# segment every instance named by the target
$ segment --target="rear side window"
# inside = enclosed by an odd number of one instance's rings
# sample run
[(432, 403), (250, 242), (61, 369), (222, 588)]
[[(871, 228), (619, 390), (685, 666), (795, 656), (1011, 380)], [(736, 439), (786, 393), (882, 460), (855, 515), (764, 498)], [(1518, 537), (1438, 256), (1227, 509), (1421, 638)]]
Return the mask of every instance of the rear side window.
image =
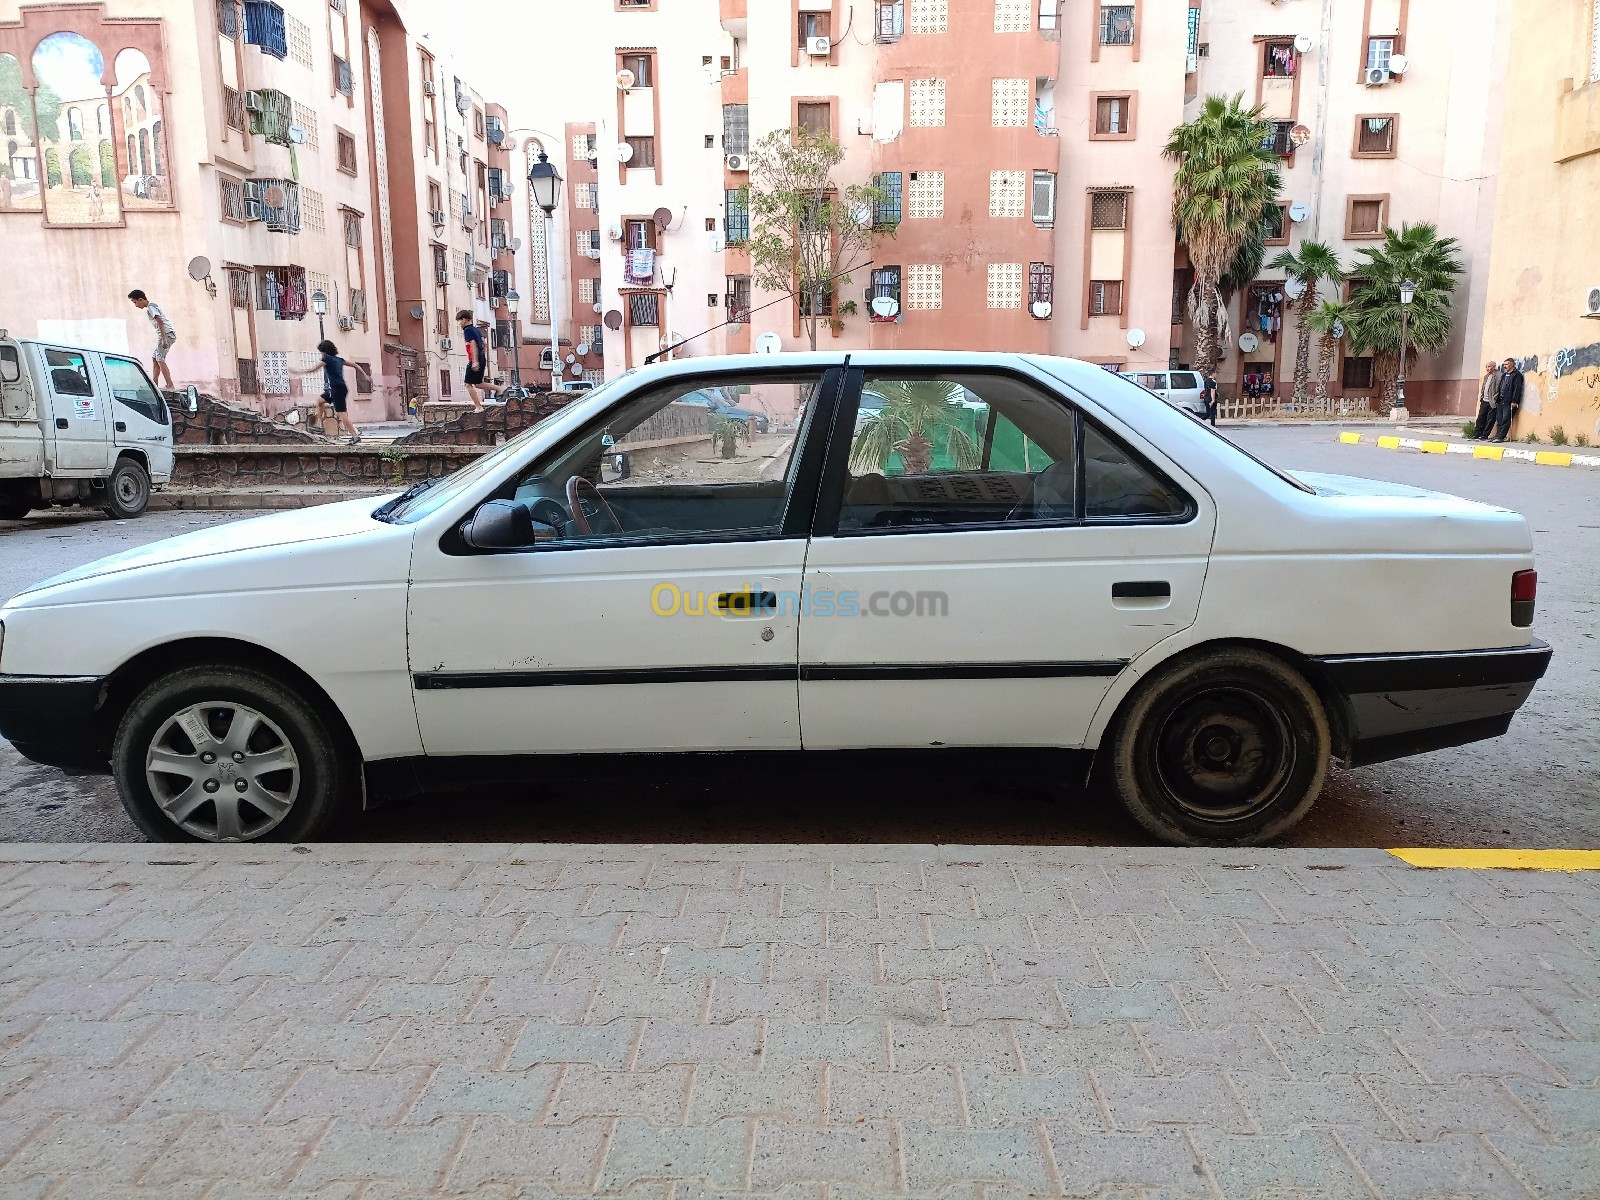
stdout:
[(53, 349), (44, 349), (44, 356), (53, 391), (59, 396), (93, 396), (93, 391), (85, 356), (81, 352)]
[(168, 411), (163, 400), (137, 363), (130, 360), (107, 356), (104, 361), (107, 375), (112, 392), (118, 402), (156, 423), (164, 425), (168, 423)]
[(1189, 372), (1178, 372), (1171, 375), (1172, 386), (1173, 390), (1191, 390), (1198, 389), (1201, 385), (1196, 374)]
[(13, 383), (20, 381), (21, 370), (19, 353), (15, 346), (0, 346), (0, 382)]
[(1125, 448), (1101, 432), (1093, 423), (1085, 421), (1083, 441), (1084, 516), (1090, 520), (1122, 519), (1163, 520), (1180, 519), (1188, 514), (1190, 502), (1175, 486)]
[(1167, 380), (1165, 375), (1160, 373), (1142, 373), (1134, 376), (1134, 380), (1140, 386), (1152, 391), (1164, 391), (1167, 387)]

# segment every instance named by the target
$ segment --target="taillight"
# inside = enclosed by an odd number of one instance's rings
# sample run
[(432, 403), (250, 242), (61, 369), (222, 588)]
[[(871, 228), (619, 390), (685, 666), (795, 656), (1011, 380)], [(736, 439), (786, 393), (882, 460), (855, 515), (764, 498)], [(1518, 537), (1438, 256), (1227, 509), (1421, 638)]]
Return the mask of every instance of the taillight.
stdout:
[(1537, 573), (1534, 569), (1514, 572), (1511, 588), (1511, 619), (1514, 627), (1529, 627), (1533, 624), (1537, 587)]

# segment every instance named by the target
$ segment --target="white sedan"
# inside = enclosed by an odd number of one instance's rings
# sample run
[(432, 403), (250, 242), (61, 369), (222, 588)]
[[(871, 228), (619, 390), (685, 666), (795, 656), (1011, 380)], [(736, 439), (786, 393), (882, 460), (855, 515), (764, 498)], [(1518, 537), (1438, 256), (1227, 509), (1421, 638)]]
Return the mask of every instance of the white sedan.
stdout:
[[(102, 561), (38, 585), (0, 608), (0, 733), (31, 759), (77, 772), (113, 774), (131, 816), (152, 839), (312, 839), (344, 808), (420, 792), (488, 765), (537, 777), (551, 755), (975, 747), (1089, 749), (1118, 799), (1157, 839), (1189, 845), (1258, 844), (1284, 835), (1315, 802), (1331, 758), (1358, 765), (1502, 735), (1546, 668), (1551, 650), (1531, 636), (1536, 581), (1528, 524), (1512, 512), (1408, 487), (1275, 470), (1132, 383), (1083, 362), (1035, 356), (876, 352), (686, 360), (630, 373), (595, 390), (453, 476), (388, 499), (347, 502), (200, 531)], [(713, 387), (776, 416), (768, 434), (713, 421), (682, 397)]]

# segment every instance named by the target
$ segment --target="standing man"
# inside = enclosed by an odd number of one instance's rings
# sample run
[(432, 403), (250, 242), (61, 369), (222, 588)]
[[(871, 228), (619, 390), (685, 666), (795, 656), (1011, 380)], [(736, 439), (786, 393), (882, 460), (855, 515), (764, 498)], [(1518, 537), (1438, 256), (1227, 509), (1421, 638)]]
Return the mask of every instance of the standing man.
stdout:
[(1522, 405), (1524, 390), (1524, 376), (1517, 368), (1515, 359), (1507, 357), (1503, 362), (1497, 394), (1496, 416), (1497, 420), (1496, 434), (1493, 440), (1499, 443), (1506, 442), (1513, 422)]
[(175, 329), (161, 307), (149, 301), (144, 291), (136, 289), (127, 294), (135, 307), (145, 312), (156, 330), (157, 346), (153, 353), (153, 377), (158, 388), (164, 385), (168, 390), (175, 390), (175, 385), (166, 361), (168, 352), (177, 340)]
[(1219, 391), (1217, 382), (1213, 375), (1207, 374), (1202, 376), (1207, 419), (1214, 428), (1217, 424), (1217, 420), (1219, 401)]
[(484, 386), (487, 372), (487, 360), (486, 345), (482, 330), (477, 325), (470, 310), (462, 309), (457, 312), (457, 320), (461, 329), (467, 357), (467, 365), (464, 376), (464, 383), (476, 411), (483, 411), (483, 402), (480, 389), (494, 395), (494, 391)]
[(1485, 375), (1480, 387), (1480, 399), (1473, 436), (1474, 440), (1484, 440), (1490, 436), (1495, 424), (1500, 378), (1500, 370), (1494, 362), (1488, 362), (1485, 366)]

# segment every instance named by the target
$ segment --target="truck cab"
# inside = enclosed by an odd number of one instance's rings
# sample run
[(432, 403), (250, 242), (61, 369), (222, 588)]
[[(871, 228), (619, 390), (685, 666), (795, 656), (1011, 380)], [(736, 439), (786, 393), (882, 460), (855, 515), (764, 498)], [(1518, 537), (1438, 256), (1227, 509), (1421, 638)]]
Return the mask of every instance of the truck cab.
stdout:
[(0, 519), (17, 519), (33, 509), (59, 505), (97, 506), (116, 518), (132, 518), (145, 511), (153, 487), (169, 482), (174, 462), (172, 424), (166, 403), (137, 360), (130, 355), (13, 338), (0, 329)]

